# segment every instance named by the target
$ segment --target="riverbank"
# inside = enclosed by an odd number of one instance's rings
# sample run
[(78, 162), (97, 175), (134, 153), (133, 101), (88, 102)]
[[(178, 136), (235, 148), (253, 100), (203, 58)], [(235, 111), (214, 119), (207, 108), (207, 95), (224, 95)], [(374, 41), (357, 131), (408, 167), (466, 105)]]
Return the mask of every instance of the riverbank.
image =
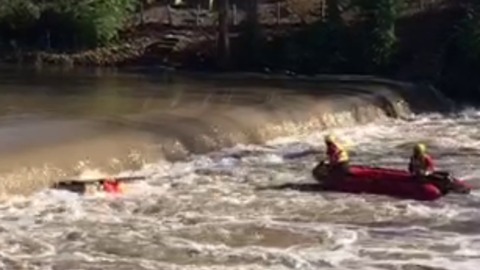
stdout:
[[(464, 15), (463, 7), (435, 7), (403, 16), (397, 21), (395, 30), (398, 37), (397, 47), (392, 63), (384, 67), (373, 68), (369, 58), (365, 54), (361, 27), (351, 24), (342, 30), (332, 30), (330, 25), (319, 20), (319, 15), (312, 16), (307, 23), (302, 24), (298, 17), (288, 13), (279, 19), (275, 15), (279, 9), (274, 5), (260, 5), (259, 12), (261, 36), (258, 48), (254, 49), (248, 43), (250, 39), (242, 23), (246, 16), (241, 10), (237, 11), (230, 29), (231, 54), (227, 71), (245, 72), (249, 71), (273, 74), (372, 74), (397, 80), (409, 81), (430, 84), (439, 89), (453, 99), (470, 102), (478, 95), (475, 91), (476, 80), (470, 78), (473, 73), (460, 51), (452, 42), (459, 21)], [(126, 68), (131, 67), (145, 68), (162, 67), (166, 69), (198, 71), (225, 72), (225, 67), (220, 68), (217, 46), (217, 30), (212, 12), (192, 8), (173, 9), (160, 6), (146, 10), (142, 19), (136, 18), (130, 27), (121, 32), (120, 39), (114, 44), (99, 48), (68, 53), (59, 53), (43, 51), (14, 51), (4, 52), (2, 60), (8, 63), (31, 65), (41, 68), (47, 66), (59, 66), (69, 68), (77, 66)], [(458, 84), (462, 90), (458, 91)]]
[[(108, 45), (90, 49), (79, 49), (69, 48), (67, 53), (57, 49), (28, 49), (16, 48), (0, 52), (0, 61), (18, 64), (35, 65), (39, 67), (46, 65), (73, 66), (106, 66), (110, 67), (127, 66), (156, 66), (160, 65), (175, 68), (185, 68), (212, 69), (217, 64), (212, 62), (196, 66), (205, 57), (214, 58), (216, 50), (217, 22), (217, 12), (209, 10), (205, 7), (173, 6), (158, 2), (145, 7), (145, 9), (133, 14), (119, 34), (118, 40)], [(292, 27), (298, 28), (301, 23), (300, 17), (289, 9), (288, 2), (284, 1), (277, 3), (263, 3), (258, 6), (258, 17), (262, 27), (273, 28), (277, 32), (289, 31)], [(230, 35), (233, 39), (241, 33), (246, 17), (245, 10), (233, 5), (231, 12)], [(318, 12), (312, 12), (307, 20), (311, 22), (320, 18)], [(314, 5), (311, 7), (316, 7), (321, 0), (313, 0)]]

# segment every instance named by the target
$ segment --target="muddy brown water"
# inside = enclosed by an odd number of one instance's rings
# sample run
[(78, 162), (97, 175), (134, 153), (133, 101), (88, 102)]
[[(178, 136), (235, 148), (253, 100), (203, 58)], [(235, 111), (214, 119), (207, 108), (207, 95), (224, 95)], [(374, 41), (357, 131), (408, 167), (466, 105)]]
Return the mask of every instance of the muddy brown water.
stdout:
[[(271, 81), (239, 76), (232, 80), (211, 78), (207, 76), (187, 77), (158, 72), (148, 74), (102, 70), (83, 70), (66, 71), (51, 69), (39, 71), (34, 69), (2, 67), (0, 74), (0, 172), (6, 179), (1, 189), (14, 192), (42, 187), (58, 178), (74, 176), (86, 168), (99, 168), (112, 174), (127, 169), (140, 168), (146, 162), (159, 159), (174, 160), (184, 159), (191, 154), (205, 153), (241, 143), (261, 143), (276, 137), (333, 126), (369, 121), (406, 108), (401, 105), (394, 109), (395, 103), (403, 100), (389, 89), (373, 84), (367, 87), (333, 81), (292, 83), (293, 80)], [(22, 186), (26, 174), (30, 178), (28, 188)]]
[[(0, 203), (0, 269), (403, 269), (477, 269), (479, 262), (479, 197), (476, 191), (467, 196), (451, 195), (434, 202), (421, 202), (364, 194), (348, 194), (274, 189), (279, 185), (287, 183), (313, 183), (309, 171), (315, 163), (316, 156), (288, 158), (308, 149), (322, 148), (322, 139), (327, 131), (336, 134), (350, 149), (353, 162), (388, 167), (405, 168), (411, 145), (419, 141), (425, 142), (436, 159), (438, 167), (477, 184), (480, 141), (478, 135), (480, 114), (474, 109), (452, 114), (407, 114), (401, 120), (387, 117), (384, 109), (386, 98), (394, 105), (399, 97), (391, 94), (380, 94), (386, 89), (372, 83), (372, 90), (353, 95), (351, 84), (317, 84), (324, 94), (312, 94), (313, 90), (289, 85), (217, 80), (167, 77), (161, 74), (148, 75), (88, 72), (34, 72), (5, 69), (0, 73), (1, 103), (0, 146), (2, 150), (3, 189), (9, 191)], [(128, 185), (125, 194), (118, 197), (99, 194), (82, 196), (69, 192), (40, 188), (39, 181), (48, 182), (53, 174), (78, 173), (90, 169), (147, 175), (147, 180)], [(330, 114), (332, 108), (353, 108), (353, 113)], [(24, 196), (14, 196), (27, 189), (32, 190)], [(335, 87), (345, 92), (331, 94)], [(90, 164), (78, 164), (89, 158)]]

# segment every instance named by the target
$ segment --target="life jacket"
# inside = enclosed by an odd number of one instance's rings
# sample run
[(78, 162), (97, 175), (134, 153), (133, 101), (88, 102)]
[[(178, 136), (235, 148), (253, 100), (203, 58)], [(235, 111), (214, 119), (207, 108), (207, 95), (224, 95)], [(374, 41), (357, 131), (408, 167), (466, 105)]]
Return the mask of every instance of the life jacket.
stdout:
[(416, 156), (412, 156), (410, 159), (409, 170), (411, 173), (426, 172), (431, 172), (435, 169), (434, 168), (432, 160), (430, 156), (425, 154), (425, 155)]
[(119, 181), (111, 180), (106, 180), (108, 181), (104, 181), (103, 186), (104, 191), (107, 193), (113, 193), (117, 194), (118, 193), (122, 193), (121, 185)]
[(327, 156), (330, 164), (333, 165), (344, 162), (347, 162), (349, 159), (348, 153), (340, 146), (337, 144), (335, 144), (334, 143), (327, 147)]

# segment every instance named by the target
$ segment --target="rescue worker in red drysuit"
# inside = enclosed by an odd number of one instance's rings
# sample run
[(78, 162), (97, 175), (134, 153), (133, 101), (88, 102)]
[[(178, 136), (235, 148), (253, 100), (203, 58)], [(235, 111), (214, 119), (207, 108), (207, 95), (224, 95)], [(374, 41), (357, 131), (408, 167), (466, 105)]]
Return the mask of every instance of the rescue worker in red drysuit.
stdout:
[(328, 161), (329, 170), (329, 174), (332, 179), (330, 180), (340, 180), (348, 174), (349, 170), (349, 157), (347, 151), (336, 141), (335, 137), (331, 135), (327, 135), (324, 139), (326, 146), (326, 153)]
[(103, 183), (103, 188), (106, 193), (118, 194), (122, 193), (123, 190), (122, 190), (120, 182), (114, 179), (107, 178)]
[(410, 158), (408, 169), (410, 173), (421, 179), (424, 179), (424, 177), (434, 172), (434, 166), (432, 158), (426, 153), (426, 146), (423, 144), (418, 144), (414, 146), (412, 155)]

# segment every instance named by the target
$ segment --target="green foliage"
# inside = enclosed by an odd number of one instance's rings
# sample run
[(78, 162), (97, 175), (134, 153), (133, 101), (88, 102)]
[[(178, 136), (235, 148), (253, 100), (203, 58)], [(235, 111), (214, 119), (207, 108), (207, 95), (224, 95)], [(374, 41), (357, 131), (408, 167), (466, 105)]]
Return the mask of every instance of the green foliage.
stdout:
[[(269, 61), (273, 65), (279, 65), (286, 69), (292, 69), (301, 72), (355, 72), (383, 70), (390, 65), (397, 51), (396, 21), (405, 5), (404, 0), (328, 0), (326, 21), (320, 20), (313, 24), (307, 25), (297, 32), (281, 40), (276, 40), (270, 46), (266, 46), (261, 55), (269, 55)], [(354, 9), (359, 15), (362, 27), (353, 27), (347, 26), (340, 15), (348, 9)], [(256, 27), (248, 25), (246, 32), (255, 31)], [(254, 37), (246, 35), (249, 42), (256, 43)], [(258, 59), (259, 55), (250, 53), (250, 58)], [(243, 62), (246, 56), (242, 55), (240, 59)], [(244, 49), (249, 46), (241, 46), (240, 49)]]
[(0, 35), (5, 40), (18, 43), (24, 47), (35, 46), (45, 46), (57, 49), (91, 47), (107, 44), (116, 38), (130, 14), (134, 11), (137, 0), (46, 0), (42, 1), (26, 0), (0, 0)]
[(371, 63), (375, 66), (381, 68), (390, 64), (392, 58), (396, 51), (397, 38), (395, 34), (395, 23), (405, 5), (405, 2), (401, 0), (379, 0), (375, 1), (367, 0), (357, 0), (354, 2), (359, 8), (362, 16), (365, 21), (366, 31), (367, 31), (365, 45), (366, 55), (367, 59), (371, 59)]
[(439, 80), (438, 84), (449, 96), (466, 100), (470, 102), (475, 99), (477, 102), (480, 97), (480, 78), (478, 75), (480, 71), (480, 3), (474, 0), (471, 0), (465, 7), (464, 13), (457, 26), (456, 30), (453, 34), (446, 56), (446, 62)]
[(82, 33), (83, 39), (90, 43), (92, 45), (103, 45), (117, 37), (118, 32), (123, 26), (130, 13), (134, 11), (136, 2), (135, 0), (100, 0), (94, 1), (85, 0), (81, 1), (78, 1), (78, 5), (75, 11), (77, 16), (78, 22), (80, 29), (83, 29)]
[(38, 19), (41, 11), (39, 7), (28, 0), (0, 0), (0, 32), (3, 36), (3, 40), (16, 39), (21, 39), (27, 36), (29, 31), (33, 26)]
[(464, 19), (460, 24), (459, 30), (455, 37), (458, 46), (467, 58), (473, 61), (480, 61), (480, 4), (472, 0), (472, 3), (466, 7), (466, 15)]
[(348, 37), (345, 28), (335, 23), (331, 23), (317, 22), (296, 35), (290, 40), (284, 54), (288, 63), (286, 67), (294, 68), (296, 71), (305, 72), (318, 72), (327, 73), (342, 69), (347, 66), (352, 67), (349, 62), (348, 51), (354, 49), (351, 42), (349, 43)]

